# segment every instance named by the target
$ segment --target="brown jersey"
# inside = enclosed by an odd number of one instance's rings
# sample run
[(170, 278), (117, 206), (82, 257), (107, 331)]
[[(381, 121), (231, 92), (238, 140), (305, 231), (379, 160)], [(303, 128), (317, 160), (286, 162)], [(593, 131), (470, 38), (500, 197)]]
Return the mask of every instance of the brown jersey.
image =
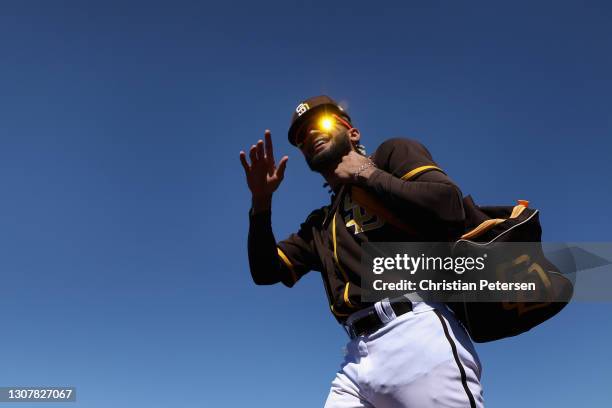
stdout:
[(311, 270), (320, 272), (324, 283), (331, 310), (339, 322), (343, 322), (350, 314), (373, 303), (362, 302), (361, 271), (362, 244), (369, 242), (430, 241), (447, 241), (458, 237), (463, 230), (465, 217), (463, 208), (461, 191), (437, 165), (426, 148), (415, 140), (395, 138), (381, 144), (371, 158), (378, 168), (363, 185), (346, 185), (332, 197), (330, 204), (312, 212), (298, 230), (284, 240), (276, 242), (272, 232), (270, 211), (251, 214), (248, 245), (251, 274), (256, 284), (270, 284), (281, 282), (290, 287)]

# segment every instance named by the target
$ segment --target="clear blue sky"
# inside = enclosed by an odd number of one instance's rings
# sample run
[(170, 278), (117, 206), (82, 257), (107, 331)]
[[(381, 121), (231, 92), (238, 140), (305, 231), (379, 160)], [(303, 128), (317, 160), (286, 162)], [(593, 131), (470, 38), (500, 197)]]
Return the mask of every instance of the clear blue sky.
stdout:
[[(237, 156), (271, 128), (278, 156), (290, 155), (286, 177), (273, 202), (274, 231), (280, 239), (295, 229), (311, 209), (329, 200), (319, 176), (310, 172), (300, 155), (285, 139), (291, 110), (303, 98), (325, 92), (346, 103), (370, 151), (389, 136), (408, 136), (421, 140), (462, 189), (482, 204), (509, 204), (521, 197), (541, 210), (546, 241), (610, 241), (612, 86), (612, 7), (605, 1), (495, 2), (359, 2), (138, 2), (4, 2), (0, 14), (0, 312), (2, 323), (0, 385), (72, 385), (78, 388), (78, 407), (315, 407), (323, 404), (347, 338), (329, 313), (320, 277), (312, 272), (295, 287), (256, 287), (250, 280), (246, 252), (247, 215), (250, 197)], [(484, 366), (485, 398), (489, 407), (610, 407), (612, 304), (572, 304), (557, 317), (523, 336), (477, 347)]]

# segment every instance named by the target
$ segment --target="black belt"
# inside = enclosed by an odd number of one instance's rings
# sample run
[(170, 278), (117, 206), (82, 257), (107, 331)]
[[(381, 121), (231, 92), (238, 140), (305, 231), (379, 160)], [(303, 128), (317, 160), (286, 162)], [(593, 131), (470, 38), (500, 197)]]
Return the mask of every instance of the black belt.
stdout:
[[(359, 336), (369, 335), (385, 325), (380, 319), (374, 307), (372, 305), (364, 316), (355, 319), (350, 325), (346, 323), (345, 327), (350, 338), (353, 339)], [(397, 317), (406, 313), (412, 311), (412, 302), (405, 297), (400, 297), (389, 300), (389, 302), (392, 309)]]

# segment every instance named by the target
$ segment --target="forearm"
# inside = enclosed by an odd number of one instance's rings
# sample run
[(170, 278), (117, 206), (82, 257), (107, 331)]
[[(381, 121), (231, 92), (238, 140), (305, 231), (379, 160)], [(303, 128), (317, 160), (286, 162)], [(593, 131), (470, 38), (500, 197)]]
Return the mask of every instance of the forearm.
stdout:
[(255, 205), (249, 216), (248, 253), (251, 275), (254, 282), (258, 285), (267, 285), (277, 283), (281, 281), (281, 266), (278, 256), (275, 237), (274, 237), (271, 224), (271, 213), (269, 209), (261, 209), (255, 210)]

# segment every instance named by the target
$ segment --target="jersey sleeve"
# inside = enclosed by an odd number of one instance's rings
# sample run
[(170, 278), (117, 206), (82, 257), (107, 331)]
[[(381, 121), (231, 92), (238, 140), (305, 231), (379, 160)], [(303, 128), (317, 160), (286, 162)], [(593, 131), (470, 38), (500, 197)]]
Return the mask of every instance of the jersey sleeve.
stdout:
[(303, 276), (311, 270), (321, 271), (321, 264), (316, 252), (313, 234), (316, 229), (316, 225), (322, 222), (322, 210), (318, 210), (311, 213), (307, 219), (301, 225), (298, 232), (290, 234), (287, 238), (277, 243), (277, 252), (281, 265), (281, 269), (291, 278), (288, 282), (283, 281), (287, 286), (291, 287)]
[(442, 230), (450, 230), (449, 234), (453, 235), (462, 228), (465, 218), (462, 202), (462, 193), (456, 185), (434, 161), (429, 151), (420, 143), (413, 139), (389, 139), (379, 147), (374, 155), (373, 160), (378, 167), (366, 182), (366, 187), (397, 215), (408, 223), (417, 227), (421, 230), (435, 228)]
[(394, 176), (403, 180), (414, 180), (422, 174), (431, 171), (444, 172), (434, 161), (428, 149), (421, 143), (412, 139), (394, 138), (386, 141), (377, 149), (374, 155), (373, 160), (379, 168), (384, 170)]

